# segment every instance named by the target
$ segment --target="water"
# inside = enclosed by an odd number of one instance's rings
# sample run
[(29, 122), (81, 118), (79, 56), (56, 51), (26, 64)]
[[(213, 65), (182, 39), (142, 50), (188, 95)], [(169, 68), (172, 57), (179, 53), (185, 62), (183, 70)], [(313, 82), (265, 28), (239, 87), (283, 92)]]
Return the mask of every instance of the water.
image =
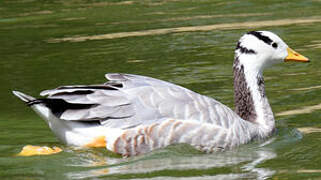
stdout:
[[(260, 179), (264, 178), (285, 179), (320, 178), (321, 174), (320, 137), (320, 98), (321, 91), (320, 82), (321, 14), (320, 10), (321, 4), (320, 0), (290, 1), (215, 1), (206, 0), (198, 1), (147, 0), (139, 1), (82, 1), (78, 0), (68, 1), (5, 0), (0, 2), (0, 98), (0, 179), (74, 179), (99, 177), (109, 179), (142, 179), (146, 178), (159, 179)], [(239, 37), (244, 33), (253, 29), (269, 30), (278, 34), (294, 49), (311, 59), (311, 63), (306, 64), (294, 63), (283, 63), (265, 71), (266, 89), (270, 103), (276, 116), (278, 133), (266, 142), (255, 142), (227, 152), (210, 154), (203, 154), (186, 145), (176, 145), (137, 157), (124, 159), (103, 149), (82, 149), (64, 146), (53, 135), (43, 120), (11, 94), (11, 90), (19, 90), (36, 96), (41, 90), (69, 84), (92, 84), (105, 82), (104, 74), (108, 72), (123, 72), (151, 76), (182, 85), (195, 91), (212, 97), (233, 108), (232, 72), (233, 50)], [(17, 157), (15, 156), (26, 144), (57, 146), (62, 147), (65, 151), (55, 155), (45, 156)]]

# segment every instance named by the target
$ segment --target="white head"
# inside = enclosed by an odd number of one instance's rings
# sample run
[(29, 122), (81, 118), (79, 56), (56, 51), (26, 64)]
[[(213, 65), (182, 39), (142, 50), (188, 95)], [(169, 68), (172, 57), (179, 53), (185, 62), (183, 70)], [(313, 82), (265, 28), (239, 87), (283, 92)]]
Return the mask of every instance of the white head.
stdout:
[(238, 42), (237, 46), (235, 50), (235, 56), (239, 59), (240, 63), (250, 68), (256, 69), (260, 72), (262, 72), (264, 68), (268, 67), (274, 64), (279, 63), (286, 61), (297, 61), (308, 62), (309, 60), (305, 57), (297, 53), (288, 47), (288, 45), (280, 38), (275, 34), (271, 32), (267, 31), (251, 31), (242, 36)]

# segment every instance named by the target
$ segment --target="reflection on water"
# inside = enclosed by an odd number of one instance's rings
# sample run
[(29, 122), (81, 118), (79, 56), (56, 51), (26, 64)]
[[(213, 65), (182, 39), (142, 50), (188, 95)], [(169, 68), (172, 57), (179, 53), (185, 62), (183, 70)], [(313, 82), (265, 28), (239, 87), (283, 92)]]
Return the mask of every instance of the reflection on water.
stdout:
[(319, 89), (321, 88), (321, 85), (316, 85), (318, 86), (314, 86), (302, 88), (291, 89), (291, 90), (302, 91), (306, 90)]
[(215, 25), (193, 26), (184, 27), (166, 28), (149, 30), (145, 30), (132, 32), (120, 32), (116, 33), (104, 34), (88, 36), (79, 36), (75, 37), (57, 38), (48, 40), (49, 43), (56, 43), (68, 41), (71, 42), (80, 42), (90, 40), (95, 40), (114, 39), (130, 37), (145, 36), (156, 35), (160, 35), (172, 33), (192, 32), (199, 31), (203, 31), (222, 30), (231, 29), (254, 28), (260, 28), (268, 26), (277, 26), (297, 24), (301, 24), (314, 23), (321, 22), (319, 15), (314, 17), (305, 18), (291, 19), (272, 20), (262, 21), (256, 21), (241, 23), (216, 24)]
[(297, 109), (281, 112), (276, 114), (276, 116), (283, 116), (292, 115), (301, 114), (310, 113), (314, 111), (319, 110), (321, 109), (321, 103), (319, 104), (310, 106), (306, 106), (299, 109)]
[[(66, 176), (74, 179), (87, 178), (124, 174), (130, 174), (135, 177), (147, 173), (156, 173), (155, 176), (160, 176), (156, 172), (169, 171), (174, 170), (180, 174), (185, 173), (185, 176), (192, 176), (192, 180), (196, 175), (188, 175), (188, 171), (199, 171), (209, 175), (202, 177), (197, 177), (197, 179), (212, 179), (210, 178), (225, 179), (252, 178), (264, 179), (272, 176), (276, 171), (266, 168), (258, 168), (257, 166), (265, 161), (277, 157), (276, 153), (272, 149), (265, 147), (267, 145), (273, 142), (275, 138), (259, 145), (259, 148), (241, 148), (236, 150), (211, 154), (191, 153), (186, 153), (177, 155), (177, 150), (181, 148), (193, 148), (191, 147), (184, 147), (188, 145), (177, 145), (174, 149), (174, 151), (169, 152), (168, 149), (159, 150), (146, 155), (127, 159), (123, 159), (106, 157), (103, 158), (99, 157), (93, 157), (91, 161), (86, 160), (88, 164), (86, 166), (84, 160), (82, 164), (84, 166), (90, 167), (96, 164), (106, 166), (102, 168), (100, 167), (86, 171), (67, 173)], [(155, 177), (152, 179), (160, 179), (160, 177)], [(76, 162), (78, 166), (80, 162)], [(235, 167), (239, 167), (236, 170)]]
[(276, 172), (273, 170), (271, 170), (267, 168), (256, 168), (256, 166), (263, 162), (267, 160), (272, 159), (276, 157), (276, 154), (272, 151), (265, 151), (261, 150), (256, 152), (257, 154), (257, 158), (252, 161), (252, 162), (248, 164), (243, 167), (245, 171), (246, 170), (249, 171), (253, 173), (256, 173), (257, 177), (257, 179), (265, 179), (270, 177)]
[(297, 129), (299, 130), (299, 131), (305, 134), (314, 133), (321, 133), (321, 128), (313, 127), (302, 127)]
[[(161, 180), (165, 179), (172, 180), (205, 180), (214, 180), (212, 179), (219, 180), (226, 180), (224, 179), (231, 180), (243, 178), (245, 178), (247, 177), (243, 175), (245, 174), (240, 174), (234, 173), (236, 174), (227, 174), (221, 175), (205, 176), (187, 177), (157, 177), (149, 178), (147, 179), (156, 180)], [(133, 180), (137, 180), (146, 179), (146, 178), (136, 178)]]

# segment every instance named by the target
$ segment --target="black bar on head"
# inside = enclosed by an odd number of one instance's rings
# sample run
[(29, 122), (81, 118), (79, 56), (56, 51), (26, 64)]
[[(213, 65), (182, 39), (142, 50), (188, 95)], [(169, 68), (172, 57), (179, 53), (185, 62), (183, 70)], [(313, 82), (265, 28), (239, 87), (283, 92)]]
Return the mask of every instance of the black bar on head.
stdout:
[(262, 35), (262, 32), (255, 31), (251, 31), (246, 34), (248, 34), (252, 35), (256, 37), (260, 40), (261, 40), (266, 43), (266, 44), (271, 45), (271, 44), (273, 41), (267, 36)]
[(236, 50), (240, 50), (241, 53), (250, 54), (256, 54), (256, 53), (253, 49), (249, 49), (245, 47), (244, 47), (239, 43), (241, 42), (238, 42), (236, 48)]

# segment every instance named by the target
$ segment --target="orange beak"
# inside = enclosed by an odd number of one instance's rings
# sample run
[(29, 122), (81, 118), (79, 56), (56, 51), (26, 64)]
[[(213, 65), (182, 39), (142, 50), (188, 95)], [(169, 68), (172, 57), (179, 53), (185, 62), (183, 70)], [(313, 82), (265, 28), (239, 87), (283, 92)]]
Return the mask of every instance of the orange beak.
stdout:
[(285, 59), (284, 61), (286, 62), (289, 61), (304, 62), (309, 62), (309, 59), (300, 54), (296, 52), (290, 48), (288, 47), (287, 49), (288, 55)]

